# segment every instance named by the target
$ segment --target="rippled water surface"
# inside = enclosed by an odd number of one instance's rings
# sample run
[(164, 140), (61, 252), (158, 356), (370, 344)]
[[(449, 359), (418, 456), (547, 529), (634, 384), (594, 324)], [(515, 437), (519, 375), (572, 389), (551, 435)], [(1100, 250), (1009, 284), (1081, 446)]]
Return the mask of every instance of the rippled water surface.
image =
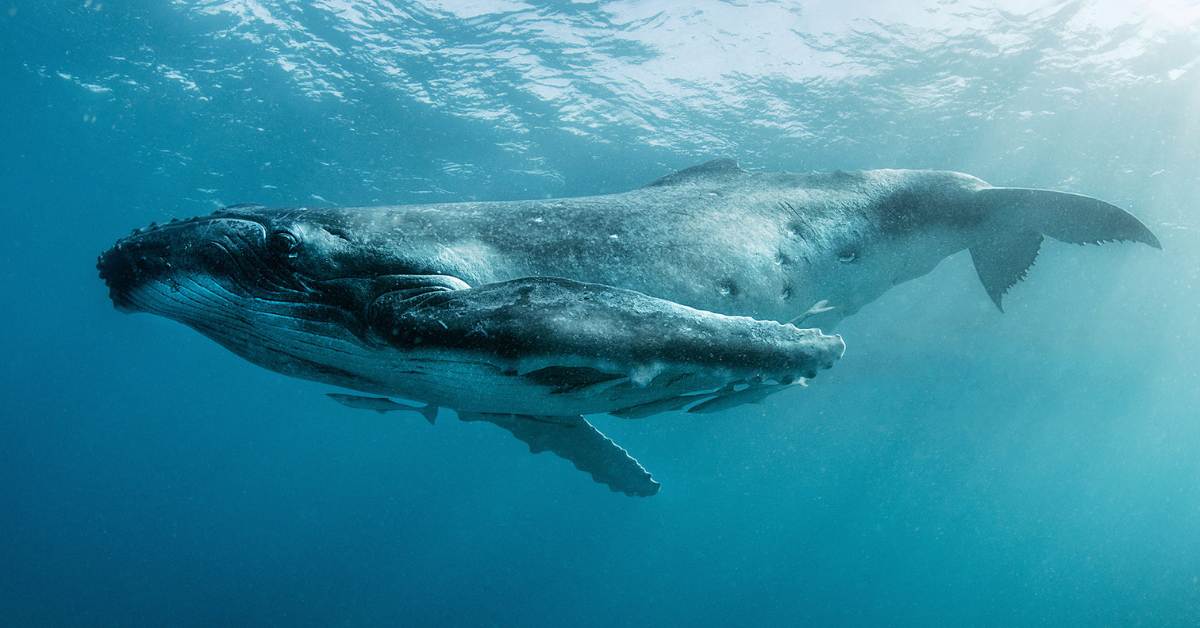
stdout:
[[(0, 504), (0, 625), (1196, 625), (1200, 618), (1200, 4), (1186, 1), (960, 2), (522, 2), (517, 0), (42, 2), (0, 0), (0, 295)], [(1083, 192), (1131, 209), (1160, 236), (1163, 251), (1128, 245), (1077, 247), (1050, 242), (1001, 315), (988, 301), (965, 254), (894, 290), (838, 327), (850, 347), (842, 362), (803, 390), (718, 415), (596, 420), (664, 481), (661, 495), (636, 501), (598, 489), (567, 466), (480, 425), (351, 412), (322, 397), (327, 388), (256, 369), (177, 323), (113, 312), (94, 270), (95, 255), (132, 227), (248, 200), (271, 205), (339, 205), (548, 197), (622, 191), (719, 155), (756, 170), (939, 168), (966, 171), (996, 184)]]

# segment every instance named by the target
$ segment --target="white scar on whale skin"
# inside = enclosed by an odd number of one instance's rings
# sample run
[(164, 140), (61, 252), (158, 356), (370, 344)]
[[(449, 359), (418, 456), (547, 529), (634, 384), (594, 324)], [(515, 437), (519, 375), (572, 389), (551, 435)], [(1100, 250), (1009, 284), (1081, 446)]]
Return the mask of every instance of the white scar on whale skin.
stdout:
[(789, 324), (800, 325), (807, 319), (817, 315), (833, 311), (836, 307), (828, 305), (828, 300), (822, 299), (816, 303), (807, 310), (799, 315), (788, 321)]
[(1076, 244), (1131, 241), (1159, 247), (1158, 239), (1132, 214), (1095, 198), (1053, 191), (997, 187), (960, 172), (909, 170), (815, 173), (750, 173), (730, 160), (718, 160), (673, 173), (635, 190), (591, 197), (348, 208), (234, 206), (200, 217), (135, 231), (101, 256), (98, 266), (118, 309), (152, 312), (183, 322), (256, 364), (278, 372), (349, 388), (375, 397), (339, 394), (338, 403), (367, 411), (408, 411), (387, 396), (423, 402), (426, 414), (444, 406), (464, 419), (492, 422), (538, 451), (553, 451), (613, 490), (635, 495), (654, 494), (659, 486), (637, 461), (579, 416), (603, 412), (636, 419), (679, 410), (701, 415), (756, 402), (805, 382), (842, 357), (842, 339), (823, 333), (896, 285), (927, 273), (946, 257), (968, 250), (984, 292), (1000, 308), (1008, 291), (1026, 276), (1046, 239)]

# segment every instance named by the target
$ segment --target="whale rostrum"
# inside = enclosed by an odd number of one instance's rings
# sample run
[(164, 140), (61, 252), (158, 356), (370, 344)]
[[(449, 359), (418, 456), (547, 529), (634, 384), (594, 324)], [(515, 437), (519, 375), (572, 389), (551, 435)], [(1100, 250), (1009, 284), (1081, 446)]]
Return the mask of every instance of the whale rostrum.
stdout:
[[(993, 187), (976, 178), (955, 172), (890, 170), (802, 174), (746, 172), (731, 160), (718, 160), (670, 174), (634, 191), (590, 197), (351, 208), (270, 208), (249, 204), (134, 231), (100, 256), (98, 267), (119, 310), (152, 312), (187, 324), (251, 362), (284, 374), (349, 388), (365, 394), (331, 394), (343, 406), (379, 412), (414, 411), (433, 422), (439, 408), (452, 410), (463, 420), (492, 422), (525, 442), (532, 451), (552, 451), (614, 490), (633, 495), (654, 495), (659, 485), (640, 464), (581, 416), (602, 413), (633, 419), (676, 410), (701, 415), (754, 402), (804, 383), (842, 357), (842, 338), (824, 332), (897, 284), (924, 274), (949, 255), (968, 249), (985, 292), (997, 304), (1027, 273), (1045, 237), (1071, 243), (1132, 241), (1159, 246), (1152, 232), (1126, 211), (1090, 197), (1042, 190)], [(396, 404), (389, 396), (424, 404)]]

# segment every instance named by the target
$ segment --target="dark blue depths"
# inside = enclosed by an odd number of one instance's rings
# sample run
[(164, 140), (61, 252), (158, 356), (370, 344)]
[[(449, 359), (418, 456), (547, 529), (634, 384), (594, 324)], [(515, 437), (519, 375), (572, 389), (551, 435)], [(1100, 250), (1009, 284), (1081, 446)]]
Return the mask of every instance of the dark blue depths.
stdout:
[[(1019, 10), (934, 2), (925, 7), (645, 2), (535, 8), (519, 2), (50, 2), (0, 1), (0, 295), (0, 623), (7, 625), (1070, 625), (1193, 625), (1200, 620), (1200, 222), (1195, 214), (1200, 191), (1200, 15), (1185, 2), (1135, 10), (1101, 2), (1029, 3)], [(722, 414), (596, 421), (651, 468), (665, 488), (651, 500), (609, 494), (550, 456), (534, 456), (490, 426), (353, 412), (324, 398), (327, 388), (259, 370), (177, 323), (113, 311), (93, 268), (95, 255), (130, 228), (237, 202), (338, 205), (559, 196), (621, 191), (715, 155), (737, 156), (746, 167), (781, 170), (893, 167), (961, 169), (997, 184), (1077, 190), (1131, 208), (1157, 232), (1165, 248), (1046, 246), (1031, 275), (996, 313), (962, 254), (893, 291), (839, 327), (849, 347), (843, 362), (802, 390)]]

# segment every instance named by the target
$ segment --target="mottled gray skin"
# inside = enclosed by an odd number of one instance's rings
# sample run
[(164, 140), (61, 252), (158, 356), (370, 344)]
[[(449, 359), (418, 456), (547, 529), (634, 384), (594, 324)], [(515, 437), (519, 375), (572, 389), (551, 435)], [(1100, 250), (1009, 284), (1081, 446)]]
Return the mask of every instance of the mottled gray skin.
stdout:
[[(362, 249), (373, 250), (376, 258), (427, 273), (458, 277), (474, 286), (520, 277), (553, 276), (627, 288), (708, 311), (786, 321), (800, 315), (818, 300), (827, 299), (835, 308), (821, 320), (828, 325), (856, 311), (897, 283), (924, 274), (949, 255), (966, 247), (965, 229), (978, 226), (988, 217), (967, 202), (973, 190), (987, 185), (964, 174), (916, 171), (880, 171), (824, 174), (748, 173), (722, 161), (702, 172), (677, 174), (667, 180), (625, 193), (576, 198), (502, 202), (480, 202), (339, 209), (301, 209), (274, 213), (278, 218), (308, 225), (314, 242), (305, 253), (333, 266), (358, 264)], [(320, 233), (321, 225), (336, 225), (350, 242)]]
[[(470, 369), (482, 362), (502, 371), (530, 372), (495, 357), (520, 343), (516, 362), (575, 368), (590, 359), (605, 374), (652, 370), (680, 355), (680, 345), (668, 342), (644, 354), (615, 360), (602, 341), (604, 335), (632, 325), (651, 338), (656, 330), (641, 323), (649, 310), (694, 307), (677, 320), (727, 314), (703, 342), (726, 350), (744, 328), (797, 318), (818, 301), (828, 301), (827, 311), (801, 322), (829, 327), (901, 282), (925, 274), (947, 256), (969, 248), (984, 286), (998, 305), (1005, 291), (1026, 273), (1045, 235), (1076, 243), (1123, 239), (1158, 244), (1151, 232), (1125, 211), (1092, 198), (1049, 191), (995, 188), (974, 177), (954, 172), (887, 170), (822, 174), (748, 173), (726, 159), (680, 171), (630, 192), (580, 198), (348, 208), (269, 209), (255, 206), (230, 207), (211, 216), (137, 232), (103, 256), (100, 264), (118, 305), (157, 312), (183, 321), (258, 364), (292, 375), (474, 411), (568, 413), (613, 410), (662, 397), (632, 394), (618, 399), (545, 398), (522, 388), (506, 389), (508, 379)], [(423, 347), (396, 346), (394, 334), (378, 325), (380, 304), (389, 302), (395, 320), (427, 293), (474, 289), (446, 302), (477, 308), (485, 296), (515, 299), (518, 290), (491, 287), (521, 278), (555, 305), (526, 310), (507, 346), (462, 347), (454, 333), (422, 335)], [(540, 322), (575, 309), (571, 303), (584, 293), (602, 303), (590, 319), (607, 321), (588, 346), (559, 347), (571, 326), (558, 327), (561, 338), (537, 333)], [(841, 340), (814, 334), (802, 357), (823, 369), (841, 354)], [(743, 351), (725, 351), (727, 367), (743, 368), (788, 344), (777, 339)], [(453, 352), (435, 368), (410, 369), (396, 355), (424, 351)], [(814, 368), (749, 372), (744, 377), (785, 381), (811, 376)], [(687, 368), (712, 373), (714, 366), (692, 356)], [(655, 299), (634, 307), (623, 289)], [(583, 330), (589, 322), (577, 313), (570, 323)], [(380, 342), (393, 350), (381, 355)]]
[[(615, 411), (708, 391), (731, 391), (733, 386), (798, 384), (835, 363), (845, 348), (840, 338), (788, 324), (702, 309), (749, 297), (737, 284), (754, 285), (753, 274), (728, 280), (726, 297), (701, 298), (706, 283), (695, 271), (703, 266), (698, 243), (685, 243), (660, 220), (651, 220), (650, 203), (676, 202), (668, 184), (641, 194), (545, 202), (481, 203), (353, 209), (268, 209), (252, 206), (231, 207), (211, 215), (137, 231), (100, 257), (99, 267), (119, 308), (160, 314), (187, 323), (253, 363), (282, 373), (472, 413), (564, 416)], [(736, 251), (732, 244), (712, 237), (716, 253)], [(709, 207), (700, 220), (726, 219)], [(696, 224), (677, 230), (700, 237)]]
[[(1157, 240), (1134, 216), (1099, 200), (1049, 191), (997, 188), (960, 173), (892, 170), (825, 174), (747, 173), (730, 161), (716, 161), (682, 171), (631, 192), (580, 198), (337, 209), (233, 207), (202, 217), (136, 231), (101, 256), (98, 267), (118, 308), (162, 314), (191, 326), (256, 364), (279, 372), (374, 393), (423, 401), (422, 414), (432, 421), (439, 406), (455, 409), (463, 420), (492, 422), (527, 443), (532, 451), (553, 451), (610, 488), (632, 495), (653, 495), (659, 486), (641, 465), (578, 415), (600, 411), (634, 419), (685, 408), (702, 414), (760, 400), (833, 365), (845, 348), (840, 338), (790, 324), (831, 326), (895, 285), (926, 273), (947, 256), (968, 248), (982, 283), (996, 305), (1032, 264), (1045, 235), (1074, 244), (1129, 239), (1157, 246)], [(378, 409), (382, 400), (341, 395), (343, 405)]]
[[(408, 395), (421, 394), (426, 402), (457, 409), (539, 415), (567, 415), (614, 411), (738, 383), (774, 381), (787, 385), (814, 377), (841, 357), (844, 347), (840, 338), (788, 324), (708, 313), (634, 291), (556, 278), (526, 278), (488, 284), (473, 289), (438, 291), (413, 299), (396, 292), (381, 296), (368, 307), (367, 320), (378, 340), (406, 357), (406, 366), (421, 388), (404, 390)], [(485, 379), (465, 375), (471, 386), (442, 376), (447, 355), (472, 356), (472, 360), (497, 367), (501, 374)], [(439, 358), (436, 371), (421, 360)], [(392, 386), (407, 386), (407, 381), (394, 380)]]
[[(670, 175), (642, 188), (618, 194), (560, 199), (391, 206), (345, 209), (264, 210), (257, 213), (300, 230), (307, 242), (301, 254), (337, 273), (338, 268), (407, 268), (414, 272), (453, 276), (475, 286), (521, 277), (552, 276), (626, 288), (707, 311), (783, 321), (794, 319), (819, 300), (827, 300), (832, 309), (804, 322), (829, 327), (879, 297), (894, 285), (924, 275), (953, 253), (1025, 234), (1046, 234), (1073, 243), (1130, 240), (1159, 244), (1143, 225), (1121, 209), (1087, 197), (1046, 191), (994, 188), (978, 178), (957, 172), (898, 170), (799, 174), (746, 172), (729, 160), (718, 160)], [(1032, 257), (1011, 261), (1021, 267), (989, 290), (996, 302), (1033, 262)]]

